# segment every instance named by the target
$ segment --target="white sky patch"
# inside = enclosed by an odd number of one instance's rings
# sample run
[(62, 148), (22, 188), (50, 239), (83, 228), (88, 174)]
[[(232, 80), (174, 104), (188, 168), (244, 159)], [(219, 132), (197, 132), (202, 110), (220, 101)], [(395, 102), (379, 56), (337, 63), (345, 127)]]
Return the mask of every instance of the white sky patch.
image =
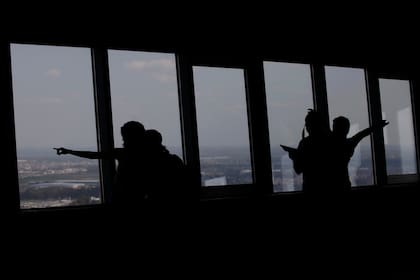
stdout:
[(176, 78), (175, 74), (169, 73), (153, 73), (152, 76), (157, 80), (160, 82), (165, 83), (175, 82), (176, 80)]
[(60, 70), (56, 68), (51, 68), (53, 69), (50, 69), (44, 74), (48, 77), (55, 78), (59, 78), (61, 76), (61, 72)]
[(133, 60), (125, 63), (125, 67), (130, 70), (144, 71), (151, 71), (155, 72), (162, 71), (174, 71), (175, 69), (175, 64), (173, 60), (169, 59), (158, 59), (154, 60)]
[(146, 61), (136, 60), (132, 60), (134, 61), (127, 62), (125, 63), (125, 67), (130, 70), (140, 70), (138, 71), (144, 70), (147, 66), (146, 67), (147, 62)]
[(154, 79), (162, 83), (167, 83), (176, 82), (176, 70), (174, 61), (170, 59), (156, 59), (154, 60), (132, 60), (125, 63), (125, 67), (129, 70), (134, 71), (142, 71), (146, 72)]

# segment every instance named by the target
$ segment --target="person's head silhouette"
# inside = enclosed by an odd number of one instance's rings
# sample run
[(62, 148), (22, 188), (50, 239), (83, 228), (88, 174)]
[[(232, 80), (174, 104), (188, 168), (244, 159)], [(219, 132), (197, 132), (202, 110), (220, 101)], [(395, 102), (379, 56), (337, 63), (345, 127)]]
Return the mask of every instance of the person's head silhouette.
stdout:
[(307, 132), (308, 130), (309, 135), (320, 135), (324, 133), (325, 132), (325, 128), (320, 114), (316, 111), (311, 109), (310, 108), (305, 118), (305, 125)]
[(145, 134), (147, 145), (151, 147), (160, 147), (162, 144), (162, 136), (160, 132), (154, 129), (150, 129), (146, 130)]
[(161, 133), (158, 131), (154, 129), (149, 129), (145, 131), (145, 144), (150, 152), (169, 152), (166, 148), (162, 143), (163, 139)]
[(135, 121), (130, 121), (126, 123), (121, 127), (121, 135), (123, 140), (123, 144), (125, 148), (130, 148), (135, 147), (140, 145), (144, 138), (145, 132), (144, 126), (139, 122)]
[(349, 133), (350, 127), (350, 123), (349, 119), (343, 116), (338, 116), (340, 117), (336, 117), (333, 121), (333, 134), (341, 138), (346, 138), (347, 134)]

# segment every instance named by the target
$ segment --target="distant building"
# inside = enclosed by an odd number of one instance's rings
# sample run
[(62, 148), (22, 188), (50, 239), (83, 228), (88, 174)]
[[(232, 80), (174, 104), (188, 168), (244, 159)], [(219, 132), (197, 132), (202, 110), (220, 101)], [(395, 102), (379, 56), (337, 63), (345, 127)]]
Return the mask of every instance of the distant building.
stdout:
[(227, 185), (227, 183), (226, 176), (221, 176), (223, 177), (218, 177), (210, 179), (204, 181), (204, 186), (222, 186)]

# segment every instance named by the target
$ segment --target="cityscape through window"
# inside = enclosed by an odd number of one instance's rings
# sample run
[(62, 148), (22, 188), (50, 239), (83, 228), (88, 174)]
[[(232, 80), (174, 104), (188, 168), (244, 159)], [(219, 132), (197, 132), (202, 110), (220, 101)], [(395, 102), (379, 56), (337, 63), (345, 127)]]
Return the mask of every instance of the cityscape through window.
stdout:
[(245, 88), (244, 73), (243, 69), (208, 67), (200, 67), (194, 66), (193, 68), (199, 143), (202, 186), (216, 186), (246, 184), (252, 183), (252, 169), (251, 164)]
[(101, 192), (99, 177), (98, 161), (78, 158), (70, 155), (57, 155), (53, 147), (65, 147), (70, 149), (89, 150), (97, 150), (92, 74), (91, 55), (90, 49), (63, 47), (13, 44), (11, 50), (16, 136), (20, 198), (20, 206), (24, 209), (94, 204), (101, 203)]
[(386, 157), (387, 175), (417, 174), (416, 151), (414, 137), (413, 119), (412, 112), (410, 84), (408, 80), (383, 79), (379, 79), (382, 110), (382, 114), (383, 118), (389, 121), (389, 125), (384, 129), (385, 153)]

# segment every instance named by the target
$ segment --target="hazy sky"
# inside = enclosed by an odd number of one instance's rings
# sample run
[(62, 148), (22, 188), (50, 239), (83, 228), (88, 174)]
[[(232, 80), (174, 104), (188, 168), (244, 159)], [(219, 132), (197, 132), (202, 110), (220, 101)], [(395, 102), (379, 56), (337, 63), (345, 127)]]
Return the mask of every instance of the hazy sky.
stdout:
[(199, 143), (202, 146), (231, 146), (236, 147), (249, 146), (249, 138), (245, 88), (244, 77), (244, 70), (240, 69), (209, 67), (193, 67), (195, 97), (196, 102)]
[(11, 51), (16, 130), (18, 148), (35, 147), (51, 147), (63, 146), (72, 148), (96, 146), (96, 136), (94, 114), (92, 71), (90, 53), (89, 49), (24, 45), (12, 45)]
[[(93, 88), (90, 49), (80, 48), (25, 45), (13, 44), (11, 50), (16, 129), (18, 147), (50, 147), (63, 146), (71, 148), (96, 147), (96, 133), (94, 117)], [(146, 128), (155, 128), (162, 132), (165, 146), (181, 146), (178, 95), (174, 55), (110, 50), (109, 55), (111, 89), (115, 140), (116, 146), (121, 146), (120, 128), (123, 123), (130, 120), (137, 120), (143, 123)], [(199, 135), (199, 141), (201, 146), (246, 146), (249, 142), (248, 138), (244, 78), (243, 70), (199, 67), (194, 67), (194, 71)], [(295, 146), (300, 138), (307, 109), (313, 107), (312, 102), (309, 65), (264, 62), (267, 94), (271, 145), (277, 147), (280, 143)], [(360, 123), (360, 129), (368, 125), (363, 71), (359, 69), (354, 70), (338, 71), (333, 68), (327, 68), (327, 86), (331, 119), (341, 114), (349, 117), (352, 123)], [(406, 90), (406, 85), (381, 83), (381, 90), (387, 93), (384, 108), (398, 104), (402, 107), (385, 110), (392, 111), (404, 110), (408, 107), (396, 92)], [(390, 134), (412, 129), (412, 121), (398, 123), (406, 123), (407, 127), (398, 129), (397, 121), (391, 123), (387, 129)], [(401, 137), (389, 137), (393, 140)]]
[(266, 89), (271, 148), (278, 149), (280, 144), (296, 147), (301, 138), (302, 132), (304, 125), (304, 119), (307, 113), (308, 109), (313, 108), (313, 101), (310, 69), (309, 65), (301, 64), (294, 64), (270, 62), (264, 62), (264, 70)]
[(163, 54), (110, 50), (109, 54), (110, 78), (113, 115), (114, 137), (116, 146), (122, 146), (120, 128), (125, 122), (133, 120), (143, 123), (146, 129), (157, 129), (162, 133), (164, 144), (171, 147), (174, 146), (181, 147), (180, 122), (176, 74), (175, 57), (173, 54)]

